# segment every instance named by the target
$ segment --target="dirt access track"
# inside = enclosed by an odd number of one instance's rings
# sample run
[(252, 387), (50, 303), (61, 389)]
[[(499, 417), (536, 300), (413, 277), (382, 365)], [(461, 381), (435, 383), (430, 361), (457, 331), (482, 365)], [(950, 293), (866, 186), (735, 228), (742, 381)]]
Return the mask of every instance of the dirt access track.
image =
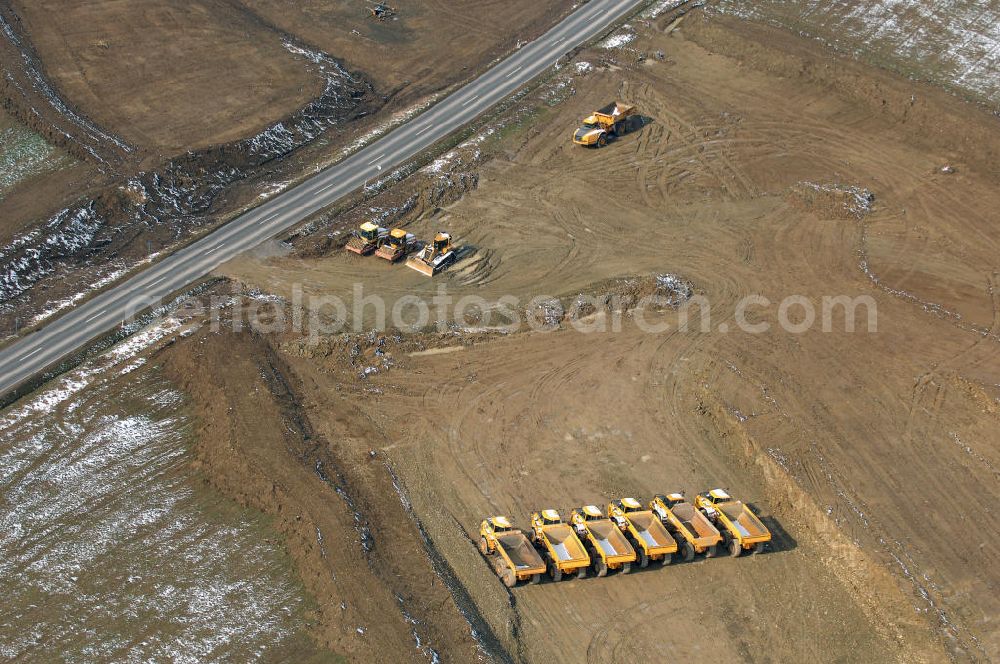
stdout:
[[(249, 286), (290, 297), (294, 283), (310, 294), (349, 294), (355, 282), (390, 301), (407, 293), (431, 297), (442, 283), (455, 295), (573, 298), (664, 273), (682, 274), (711, 305), (710, 332), (678, 331), (678, 313), (655, 319), (673, 326), (660, 334), (641, 333), (626, 315), (621, 332), (581, 334), (564, 320), (560, 330), (484, 338), (455, 328), (443, 335), (309, 343), (275, 338), (313, 426), (341, 431), (337, 449), (375, 449), (398, 473), (413, 513), (506, 653), (518, 661), (692, 660), (977, 661), (999, 657), (995, 502), (997, 498), (1000, 299), (993, 209), (998, 209), (996, 118), (937, 90), (836, 58), (811, 42), (761, 26), (694, 11), (681, 21), (636, 22), (626, 47), (583, 52), (568, 99), (541, 111), (530, 128), (505, 136), (500, 152), (479, 171), (479, 188), (446, 208), (419, 207), (404, 221), (419, 237), (446, 228), (475, 255), (435, 280), (330, 247), (331, 231), (303, 239), (293, 255), (236, 260), (221, 272)], [(720, 559), (621, 576), (505, 590), (474, 547), (478, 522), (489, 514), (505, 513), (525, 527), (529, 510), (679, 489), (691, 492), (720, 484), (759, 508), (776, 535), (772, 552), (750, 559)], [(637, 105), (648, 123), (602, 150), (579, 149), (568, 140), (580, 117), (613, 98)], [(854, 333), (838, 311), (831, 332), (819, 329), (822, 296), (870, 296), (877, 310), (877, 329), (868, 331), (862, 307)], [(777, 325), (779, 301), (800, 294), (817, 309), (817, 323), (805, 332), (791, 333)], [(773, 303), (751, 308), (748, 322), (771, 324), (767, 332), (737, 331), (735, 305), (753, 293)], [(411, 356), (417, 347), (453, 349)]]

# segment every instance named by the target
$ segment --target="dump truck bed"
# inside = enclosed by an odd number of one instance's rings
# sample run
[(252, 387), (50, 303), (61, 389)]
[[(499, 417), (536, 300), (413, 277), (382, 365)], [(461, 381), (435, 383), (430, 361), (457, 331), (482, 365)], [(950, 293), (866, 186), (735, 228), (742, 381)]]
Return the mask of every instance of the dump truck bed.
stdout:
[(560, 563), (569, 563), (589, 560), (587, 554), (582, 547), (571, 526), (567, 524), (546, 526), (542, 533), (552, 551)]
[(517, 573), (543, 573), (546, 567), (541, 557), (531, 544), (526, 536), (522, 532), (518, 531), (497, 536), (497, 542), (514, 566)]
[(588, 521), (586, 525), (593, 538), (608, 562), (615, 563), (621, 559), (634, 560), (635, 554), (630, 545), (617, 526), (611, 520), (602, 520), (600, 521)]
[(672, 552), (676, 550), (676, 543), (656, 516), (650, 511), (628, 513), (627, 518), (638, 533), (649, 553)]
[(720, 508), (726, 516), (734, 525), (744, 540), (748, 539), (752, 540), (760, 538), (769, 538), (769, 532), (755, 515), (740, 501), (737, 501), (720, 506)]
[(716, 544), (720, 538), (718, 531), (705, 516), (690, 503), (680, 503), (672, 506), (671, 511), (683, 526), (694, 539), (693, 543), (699, 546), (710, 546)]
[(598, 114), (620, 118), (627, 116), (634, 110), (634, 106), (621, 104), (616, 101), (614, 101), (597, 110), (596, 113)]

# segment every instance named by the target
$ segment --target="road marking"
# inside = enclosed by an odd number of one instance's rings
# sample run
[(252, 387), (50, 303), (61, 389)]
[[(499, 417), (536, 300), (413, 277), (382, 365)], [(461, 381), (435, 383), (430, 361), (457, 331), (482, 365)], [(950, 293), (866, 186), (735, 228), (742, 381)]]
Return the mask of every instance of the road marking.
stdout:
[(520, 65), (505, 76), (505, 78), (509, 78), (519, 71), (523, 68), (523, 65)]
[(25, 359), (37, 353), (41, 350), (41, 347), (39, 347), (34, 350), (27, 353), (19, 357), (21, 358), (18, 359)]
[(89, 322), (100, 316), (105, 312), (102, 310), (86, 319), (85, 322)]
[(554, 45), (558, 44), (565, 40), (565, 37), (561, 37), (553, 42), (553, 46)]
[(261, 224), (262, 224), (272, 220), (278, 216), (278, 212), (268, 216), (261, 219), (256, 223)]
[(166, 274), (149, 283), (148, 286), (153, 286), (162, 281), (166, 278)]
[(321, 193), (333, 187), (335, 183), (331, 183), (317, 190), (318, 193)]
[(217, 245), (211, 249), (205, 252), (207, 254), (205, 255), (210, 254), (215, 252), (216, 251), (224, 245), (224, 242), (222, 242)]
[(468, 105), (479, 98), (480, 95), (476, 95), (461, 104), (462, 108)]
[(383, 153), (378, 156), (368, 163), (368, 165), (372, 165), (384, 157), (385, 153)]
[(417, 131), (415, 135), (419, 135), (431, 128), (431, 124), (428, 124), (418, 131)]

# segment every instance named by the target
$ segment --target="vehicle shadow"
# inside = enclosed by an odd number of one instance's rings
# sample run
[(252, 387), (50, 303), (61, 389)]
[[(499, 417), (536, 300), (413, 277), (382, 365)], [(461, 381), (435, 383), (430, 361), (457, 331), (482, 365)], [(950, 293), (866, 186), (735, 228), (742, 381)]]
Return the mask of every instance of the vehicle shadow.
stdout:
[[(764, 525), (770, 532), (772, 536), (771, 540), (765, 550), (765, 553), (772, 553), (790, 551), (797, 548), (797, 541), (785, 530), (777, 519), (773, 516), (761, 516), (760, 519)], [(756, 506), (750, 505), (751, 509), (759, 513)]]
[(626, 129), (627, 133), (631, 133), (640, 130), (646, 126), (655, 122), (653, 118), (641, 114), (637, 114), (626, 118)]

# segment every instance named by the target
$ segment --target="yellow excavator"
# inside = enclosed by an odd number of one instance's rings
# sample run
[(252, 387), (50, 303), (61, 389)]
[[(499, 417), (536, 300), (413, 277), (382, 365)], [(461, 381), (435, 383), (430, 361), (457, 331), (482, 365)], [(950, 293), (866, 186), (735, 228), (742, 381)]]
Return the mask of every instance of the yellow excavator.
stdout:
[(547, 566), (522, 530), (514, 528), (509, 519), (504, 516), (494, 516), (482, 521), (480, 529), (479, 551), (492, 565), (505, 586), (509, 588), (515, 586), (518, 582), (527, 580), (533, 584), (538, 583)]
[(427, 276), (433, 276), (456, 260), (456, 251), (452, 244), (450, 233), (438, 232), (432, 242), (425, 244), (422, 249), (407, 260), (406, 265), (411, 268)]
[(635, 107), (614, 101), (598, 110), (583, 120), (583, 124), (574, 132), (573, 143), (589, 147), (604, 147), (607, 143), (610, 136), (621, 136), (628, 132), (629, 119), (635, 112)]
[(364, 222), (352, 235), (345, 246), (346, 251), (360, 255), (367, 255), (376, 249), (381, 241), (387, 236), (388, 230), (371, 222)]
[(722, 536), (723, 545), (728, 548), (731, 556), (736, 557), (746, 550), (754, 554), (762, 552), (766, 544), (771, 538), (771, 534), (756, 515), (743, 503), (731, 497), (726, 490), (716, 488), (696, 496), (695, 504), (716, 527)]

